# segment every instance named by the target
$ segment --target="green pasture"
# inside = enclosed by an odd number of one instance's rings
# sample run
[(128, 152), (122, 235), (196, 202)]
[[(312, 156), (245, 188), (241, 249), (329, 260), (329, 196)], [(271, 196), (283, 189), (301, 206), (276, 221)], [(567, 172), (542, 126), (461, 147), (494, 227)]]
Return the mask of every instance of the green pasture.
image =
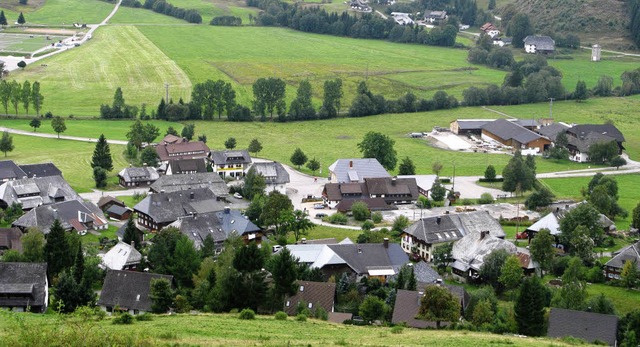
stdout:
[(46, 39), (46, 35), (13, 34), (12, 34), (0, 33), (0, 52), (21, 52), (27, 54), (29, 54), (39, 49), (66, 38), (65, 36), (49, 36), (50, 40)]
[[(113, 9), (115, 5), (107, 2), (96, 0), (46, 0), (45, 5), (36, 9), (29, 7), (16, 7), (23, 12), (26, 21), (26, 25), (33, 24), (64, 25), (70, 25), (74, 23), (79, 23), (96, 24), (104, 20)], [(10, 24), (14, 23), (18, 17), (18, 12), (7, 9), (6, 4), (2, 5), (4, 1), (0, 1), (0, 6), (5, 12), (7, 19)]]
[(218, 16), (234, 16), (242, 18), (243, 25), (249, 24), (249, 13), (253, 16), (257, 16), (258, 9), (247, 7), (244, 0), (171, 0), (171, 4), (175, 6), (187, 9), (194, 9), (199, 12), (203, 19), (203, 24), (208, 25), (212, 18)]
[(109, 24), (133, 24), (144, 25), (155, 24), (178, 25), (192, 25), (184, 21), (179, 19), (154, 12), (154, 11), (141, 8), (134, 8), (121, 6), (109, 22)]
[[(75, 190), (80, 193), (85, 192), (89, 192), (95, 185), (92, 175), (92, 170), (90, 164), (92, 155), (95, 147), (95, 143), (43, 138), (17, 135), (12, 135), (15, 148), (12, 152), (9, 152), (7, 157), (2, 156), (2, 160), (9, 159), (21, 164), (52, 162), (62, 171), (64, 177)], [(110, 174), (110, 186), (115, 186), (117, 172), (122, 168), (128, 165), (122, 154), (124, 146), (111, 145), (111, 151), (114, 163), (114, 170)]]
[(627, 289), (604, 284), (591, 283), (587, 285), (586, 289), (589, 296), (590, 297), (603, 294), (613, 302), (618, 316), (622, 316), (632, 311), (640, 309), (640, 291)]
[(165, 83), (169, 83), (171, 96), (176, 99), (190, 96), (191, 84), (188, 76), (169, 58), (165, 55), (133, 26), (103, 27), (96, 32), (93, 39), (79, 47), (38, 62), (48, 64), (45, 68), (39, 64), (30, 65), (23, 71), (13, 72), (10, 78), (20, 80), (40, 81), (42, 93), (45, 97), (43, 111), (50, 111), (57, 115), (98, 115), (100, 104), (111, 104), (116, 87), (121, 87), (127, 104), (139, 106), (143, 103), (152, 104), (154, 108), (165, 93)]
[[(629, 174), (625, 175), (617, 175), (613, 176), (618, 183), (619, 193), (619, 198), (618, 203), (630, 214), (625, 218), (617, 218), (615, 222), (619, 230), (628, 230), (631, 220), (631, 215), (633, 210), (640, 201), (640, 174)], [(569, 198), (577, 200), (585, 199), (581, 194), (581, 188), (587, 188), (592, 176), (587, 177), (558, 178), (550, 179), (542, 179), (541, 181), (550, 188), (557, 198)]]
[(640, 65), (640, 58), (628, 57), (616, 57), (609, 55), (603, 56), (603, 60), (596, 62), (591, 62), (591, 50), (579, 50), (572, 54), (573, 59), (569, 60), (557, 59), (548, 59), (549, 65), (559, 69), (563, 75), (563, 83), (568, 92), (573, 92), (578, 81), (582, 80), (586, 83), (588, 88), (592, 88), (596, 86), (598, 79), (603, 75), (608, 75), (614, 79), (614, 86), (618, 86), (622, 84), (620, 76), (625, 71), (637, 69)]
[(111, 344), (111, 340), (128, 341), (128, 345), (172, 346), (177, 345), (202, 346), (246, 346), (250, 345), (269, 346), (335, 346), (430, 346), (435, 345), (444, 347), (513, 345), (526, 347), (531, 346), (568, 346), (569, 344), (556, 339), (516, 337), (466, 331), (403, 329), (399, 334), (386, 327), (344, 325), (312, 319), (302, 322), (289, 318), (284, 321), (275, 320), (273, 316), (258, 315), (254, 320), (239, 320), (237, 314), (196, 314), (153, 315), (152, 321), (135, 321), (133, 325), (113, 325), (111, 317), (101, 321), (84, 320), (70, 317), (66, 320), (57, 314), (13, 314), (8, 312), (0, 314), (0, 338), (9, 346), (20, 346), (39, 341), (38, 345), (56, 344), (69, 345), (78, 345), (90, 342)]

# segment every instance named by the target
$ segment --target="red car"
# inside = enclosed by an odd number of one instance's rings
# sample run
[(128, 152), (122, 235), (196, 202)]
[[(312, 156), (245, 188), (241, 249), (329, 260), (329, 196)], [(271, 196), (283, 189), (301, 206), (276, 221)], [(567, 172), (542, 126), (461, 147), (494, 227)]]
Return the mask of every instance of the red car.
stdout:
[(528, 233), (524, 231), (522, 232), (518, 232), (516, 235), (516, 239), (528, 239)]

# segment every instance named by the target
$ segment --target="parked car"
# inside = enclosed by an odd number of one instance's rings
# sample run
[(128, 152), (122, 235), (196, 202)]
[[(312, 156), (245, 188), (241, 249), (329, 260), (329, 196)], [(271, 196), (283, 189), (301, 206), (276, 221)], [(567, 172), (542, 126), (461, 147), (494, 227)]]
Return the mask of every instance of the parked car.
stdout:
[(316, 217), (314, 218), (321, 219), (325, 217), (327, 217), (327, 214), (325, 213), (318, 213), (314, 216)]
[(237, 192), (233, 194), (233, 196), (238, 199), (242, 199), (243, 198), (242, 195)]
[(317, 204), (314, 204), (313, 208), (316, 209), (325, 209), (326, 206), (325, 205), (320, 203), (315, 203)]

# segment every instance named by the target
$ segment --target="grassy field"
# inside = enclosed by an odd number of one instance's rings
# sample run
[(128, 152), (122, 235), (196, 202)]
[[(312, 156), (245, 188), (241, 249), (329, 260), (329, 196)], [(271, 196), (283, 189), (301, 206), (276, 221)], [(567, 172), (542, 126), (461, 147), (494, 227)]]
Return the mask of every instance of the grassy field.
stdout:
[(5, 313), (0, 316), (0, 337), (7, 346), (73, 345), (91, 341), (102, 343), (120, 340), (129, 345), (159, 346), (196, 345), (205, 346), (335, 346), (431, 346), (435, 345), (444, 347), (513, 345), (522, 346), (567, 346), (565, 342), (544, 338), (528, 338), (462, 331), (404, 329), (398, 334), (392, 333), (389, 327), (350, 326), (315, 320), (300, 322), (290, 319), (283, 321), (277, 321), (271, 316), (257, 316), (255, 320), (239, 321), (236, 314), (154, 316), (153, 321), (137, 322), (128, 326), (111, 324), (111, 319), (95, 322), (69, 318), (65, 320), (54, 314), (39, 315), (33, 314), (24, 314), (12, 315)]
[(617, 315), (622, 316), (634, 310), (640, 309), (640, 291), (634, 290), (629, 290), (624, 288), (611, 286), (604, 284), (587, 284), (587, 292), (589, 297), (598, 295), (602, 293), (608, 298), (612, 300), (615, 306)]
[(190, 95), (191, 83), (187, 75), (170, 59), (159, 50), (134, 27), (130, 26), (104, 27), (95, 33), (94, 39), (68, 53), (60, 54), (42, 61), (49, 66), (44, 67), (39, 64), (30, 65), (23, 71), (11, 75), (18, 80), (40, 80), (45, 99), (43, 111), (50, 111), (57, 115), (98, 115), (100, 104), (111, 104), (116, 87), (122, 87), (126, 103), (139, 106), (143, 103), (153, 103), (153, 108), (165, 94), (164, 82), (170, 84), (171, 96), (176, 99)]
[(109, 22), (109, 24), (130, 24), (147, 25), (151, 24), (176, 25), (192, 25), (183, 20), (157, 13), (147, 9), (126, 7), (121, 6)]
[[(619, 205), (630, 213), (627, 218), (617, 218), (615, 221), (618, 229), (623, 230), (627, 230), (631, 222), (631, 213), (640, 201), (640, 174), (630, 174), (628, 175), (619, 175), (613, 176), (618, 183), (619, 193)], [(541, 180), (544, 184), (548, 186), (555, 195), (559, 198), (570, 198), (578, 200), (585, 199), (580, 195), (581, 188), (587, 188), (588, 184), (592, 177), (575, 177), (571, 178), (567, 178), (545, 179)]]
[(249, 24), (249, 14), (256, 17), (259, 9), (246, 7), (244, 0), (171, 0), (171, 4), (175, 6), (187, 9), (195, 9), (200, 13), (203, 19), (203, 24), (208, 25), (212, 18), (218, 16), (232, 16), (241, 17), (243, 24)]
[(49, 36), (51, 40), (46, 40), (46, 35), (40, 35), (32, 37), (22, 34), (0, 34), (0, 52), (19, 52), (29, 54), (42, 47), (66, 38), (62, 36)]
[[(2, 160), (9, 159), (21, 164), (52, 162), (62, 171), (64, 177), (78, 193), (91, 191), (95, 184), (92, 177), (90, 162), (95, 147), (95, 143), (87, 143), (54, 139), (38, 138), (16, 135), (12, 135), (15, 148), (12, 152), (9, 152), (7, 157), (2, 157)], [(110, 145), (110, 147), (114, 162), (114, 170), (111, 174), (110, 182), (111, 186), (115, 186), (116, 180), (115, 176), (120, 169), (128, 165), (122, 154), (123, 146)]]
[(18, 7), (10, 6), (16, 10), (8, 10), (5, 1), (0, 1), (0, 8), (3, 8), (8, 21), (11, 24), (17, 20), (18, 16), (18, 11), (22, 11), (26, 20), (26, 25), (33, 24), (64, 25), (70, 25), (74, 23), (79, 23), (96, 24), (101, 22), (113, 9), (115, 5), (103, 1), (95, 0), (47, 0), (44, 6), (35, 8), (31, 6)]

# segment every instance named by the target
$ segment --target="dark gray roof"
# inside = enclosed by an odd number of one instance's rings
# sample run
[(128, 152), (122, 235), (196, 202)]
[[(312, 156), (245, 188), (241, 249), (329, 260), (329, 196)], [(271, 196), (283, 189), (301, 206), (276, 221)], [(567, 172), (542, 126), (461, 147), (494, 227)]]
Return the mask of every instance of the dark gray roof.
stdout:
[[(419, 328), (436, 327), (436, 323), (431, 321), (427, 321), (416, 319), (421, 304), (421, 300), (424, 295), (424, 291), (412, 291), (399, 289), (397, 292), (392, 319), (392, 323), (397, 324), (402, 322), (406, 322), (408, 327)], [(470, 297), (464, 288), (460, 286), (444, 285), (452, 294), (460, 299), (461, 306), (466, 306)]]
[(261, 231), (262, 230), (239, 212), (241, 211), (226, 209), (225, 210), (182, 217), (171, 224), (169, 226), (178, 228), (182, 233), (186, 235), (193, 241), (196, 248), (200, 249), (207, 235), (211, 235), (216, 244), (220, 244), (226, 240), (233, 232), (240, 236)]
[(133, 167), (123, 168), (118, 175), (123, 178), (125, 182), (154, 182), (160, 177), (156, 169), (152, 167), (145, 166), (143, 167)]
[(557, 137), (560, 133), (565, 132), (569, 127), (563, 124), (559, 123), (552, 123), (552, 124), (545, 126), (542, 127), (537, 130), (537, 132), (555, 142)]
[(128, 208), (117, 205), (114, 204), (108, 208), (106, 212), (115, 214), (120, 216), (124, 214), (129, 210)]
[(331, 250), (341, 258), (358, 274), (366, 274), (373, 268), (386, 267), (394, 269), (397, 273), (398, 269), (409, 261), (407, 254), (402, 249), (399, 244), (389, 243), (388, 248), (384, 248), (384, 244), (351, 244), (327, 245)]
[(329, 171), (337, 177), (337, 183), (354, 182), (363, 182), (365, 178), (370, 178), (391, 177), (381, 164), (374, 158), (356, 158), (352, 159), (340, 159), (335, 162), (329, 167)]
[(522, 144), (527, 144), (542, 137), (542, 136), (515, 123), (504, 119), (499, 119), (486, 124), (481, 128), (505, 140), (509, 140), (512, 139)]
[(217, 173), (211, 172), (207, 172), (205, 173), (200, 173), (177, 175), (162, 176), (154, 183), (150, 187), (151, 192), (159, 193), (163, 191), (168, 192), (180, 191), (189, 189), (208, 188), (217, 196), (228, 196), (228, 188), (225, 182)]
[(54, 164), (49, 162), (49, 163), (32, 164), (20, 165), (20, 168), (26, 173), (27, 177), (37, 177), (58, 176), (62, 176), (62, 173)]
[(297, 306), (299, 302), (312, 305), (311, 310), (314, 311), (320, 306), (327, 312), (333, 312), (336, 285), (335, 283), (303, 281), (297, 281), (297, 287), (296, 294), (290, 297), (288, 295), (285, 299), (284, 311), (290, 315), (297, 315)]
[(511, 121), (523, 127), (536, 127), (540, 124), (534, 119), (517, 119)]
[(547, 36), (529, 35), (523, 40), (526, 45), (535, 45), (537, 50), (542, 50), (551, 51), (555, 49), (555, 41), (551, 37)]
[(458, 227), (452, 220), (452, 215), (444, 215), (438, 216), (424, 218), (417, 221), (408, 227), (405, 232), (428, 244), (451, 242), (458, 240), (464, 236), (463, 232)]
[(113, 307), (118, 306), (122, 309), (133, 310), (150, 311), (152, 302), (149, 297), (151, 280), (158, 278), (164, 278), (172, 282), (174, 276), (140, 272), (112, 270), (108, 270), (105, 278), (103, 287), (98, 302), (98, 306), (109, 306)]
[(267, 184), (286, 184), (290, 182), (290, 178), (289, 174), (286, 170), (283, 165), (277, 162), (260, 162), (252, 164), (250, 171), (253, 170), (260, 174), (264, 177)]
[(413, 268), (414, 274), (418, 283), (422, 285), (431, 284), (436, 282), (436, 280), (442, 277), (429, 265), (424, 261), (420, 261), (413, 264)]
[(106, 196), (102, 196), (98, 201), (97, 206), (102, 209), (106, 206), (117, 205), (124, 207), (126, 206), (125, 203), (120, 200), (119, 200), (114, 197), (107, 195)]
[(7, 180), (13, 180), (22, 178), (27, 177), (27, 174), (11, 160), (0, 161), (0, 181)]
[(589, 149), (593, 144), (602, 143), (608, 143), (612, 141), (616, 141), (616, 139), (610, 136), (603, 134), (595, 132), (589, 132), (585, 134), (581, 133), (578, 137), (568, 136), (568, 144), (570, 147), (574, 147), (583, 153), (588, 153)]
[(21, 238), (23, 234), (21, 230), (15, 227), (13, 228), (0, 228), (0, 253), (4, 249), (11, 249), (16, 250), (21, 253), (22, 251), (22, 247)]
[(46, 177), (25, 178), (6, 182), (0, 186), (0, 199), (4, 201), (8, 206), (15, 202), (21, 203), (24, 209), (29, 209), (40, 205), (44, 205), (53, 203), (55, 198), (62, 200), (75, 200), (82, 201), (82, 199), (61, 176), (50, 176)]
[[(135, 205), (134, 210), (145, 214), (151, 217), (157, 223), (169, 223), (175, 221), (180, 217), (186, 216), (192, 214), (197, 214), (223, 210), (224, 204), (218, 200), (216, 196), (210, 189), (203, 188), (198, 189), (184, 190), (165, 193), (155, 193), (149, 195), (139, 203)], [(187, 175), (176, 175), (179, 176), (189, 176)], [(172, 176), (163, 176), (166, 177), (174, 177)]]
[(196, 172), (201, 173), (207, 171), (204, 159), (177, 159), (175, 160), (169, 160), (169, 166), (171, 169), (171, 174), (179, 174)]
[(227, 150), (223, 151), (211, 151), (209, 155), (210, 160), (216, 165), (239, 164), (247, 164), (251, 163), (251, 158), (247, 150)]
[[(47, 288), (47, 279), (46, 275), (47, 267), (46, 263), (19, 263), (0, 262), (0, 307), (23, 306), (46, 306)], [(22, 294), (31, 293), (31, 298), (8, 298), (4, 295), (13, 293), (20, 293)]]
[(90, 202), (84, 201), (71, 200), (37, 207), (29, 211), (16, 220), (12, 225), (24, 229), (31, 227), (38, 227), (44, 234), (48, 234), (55, 219), (59, 219), (64, 229), (67, 230), (75, 229), (77, 231), (83, 231), (87, 230), (86, 223), (92, 223), (94, 228), (108, 224), (104, 214), (97, 206)]
[(486, 124), (490, 122), (494, 121), (494, 119), (459, 119), (454, 122), (457, 122), (459, 130), (473, 130), (480, 129)]
[(573, 134), (578, 137), (582, 134), (586, 134), (590, 132), (593, 132), (609, 136), (615, 138), (619, 142), (625, 142), (625, 139), (622, 133), (612, 124), (579, 124), (581, 125), (576, 125), (567, 130), (569, 133)]
[(569, 336), (580, 338), (592, 343), (597, 340), (604, 342), (611, 346), (616, 345), (616, 335), (617, 331), (618, 317), (614, 315), (608, 315), (589, 312), (571, 310), (556, 308), (552, 308), (549, 317), (548, 331), (547, 336), (552, 337), (561, 338)]
[[(116, 232), (116, 235), (118, 238), (120, 240), (124, 238), (124, 233), (125, 235), (126, 228), (129, 222), (130, 221), (126, 220), (121, 227), (120, 226)], [(136, 227), (136, 229), (140, 235), (142, 240), (143, 234), (143, 232), (141, 231)]]
[(616, 253), (605, 265), (605, 266), (617, 268), (622, 269), (626, 261), (631, 261), (635, 263), (636, 267), (640, 270), (640, 241), (633, 244), (625, 247)]

